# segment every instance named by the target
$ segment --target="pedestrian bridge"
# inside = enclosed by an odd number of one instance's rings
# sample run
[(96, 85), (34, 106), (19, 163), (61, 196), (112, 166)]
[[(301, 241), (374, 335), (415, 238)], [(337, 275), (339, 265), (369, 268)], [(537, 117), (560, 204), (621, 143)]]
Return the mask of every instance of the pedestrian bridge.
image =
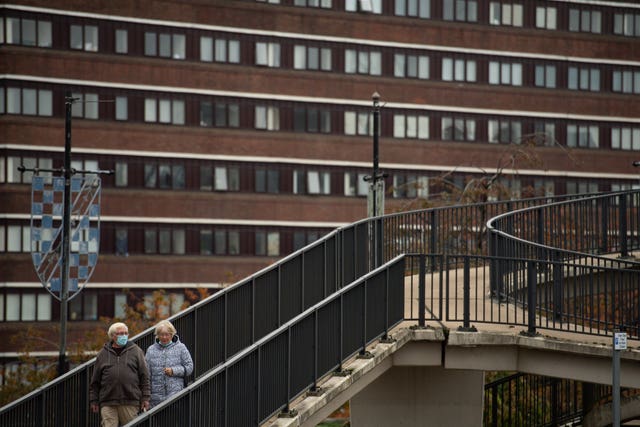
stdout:
[[(599, 402), (585, 394), (609, 383), (612, 331), (625, 330), (631, 340), (637, 340), (640, 314), (640, 265), (632, 255), (640, 246), (640, 201), (637, 190), (593, 195), (519, 200), (423, 210), (368, 219), (337, 230), (310, 245), (171, 318), (192, 353), (196, 367), (196, 381), (174, 397), (134, 420), (130, 425), (254, 426), (263, 425), (311, 425), (351, 398), (353, 426), (384, 424), (386, 413), (402, 415), (404, 425), (449, 425), (453, 417), (459, 425), (519, 425), (524, 418), (527, 425), (549, 425), (549, 419), (582, 422), (595, 406), (585, 407), (585, 402)], [(89, 412), (87, 384), (93, 369), (92, 360), (17, 401), (0, 409), (0, 425), (49, 426), (98, 426), (97, 416)], [(563, 385), (532, 409), (524, 404), (502, 404), (513, 397), (484, 389), (483, 371), (516, 371), (577, 384), (565, 397)], [(640, 388), (635, 366), (636, 350), (622, 354), (622, 387)], [(144, 349), (153, 342), (151, 328), (133, 339)], [(401, 402), (395, 408), (380, 402)]]

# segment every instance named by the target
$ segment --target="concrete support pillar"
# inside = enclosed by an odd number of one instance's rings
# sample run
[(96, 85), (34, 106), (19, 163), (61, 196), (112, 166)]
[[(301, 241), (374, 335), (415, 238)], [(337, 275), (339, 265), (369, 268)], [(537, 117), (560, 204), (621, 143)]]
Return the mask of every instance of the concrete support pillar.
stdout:
[(396, 367), (389, 370), (351, 399), (350, 405), (351, 413), (351, 427), (381, 427), (450, 426), (455, 425), (482, 426), (484, 375), (482, 371), (460, 370), (446, 370), (440, 367)]

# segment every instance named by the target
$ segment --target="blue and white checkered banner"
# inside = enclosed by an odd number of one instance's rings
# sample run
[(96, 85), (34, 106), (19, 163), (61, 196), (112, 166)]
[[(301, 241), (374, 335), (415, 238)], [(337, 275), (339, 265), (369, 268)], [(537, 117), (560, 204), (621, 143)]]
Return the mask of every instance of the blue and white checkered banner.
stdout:
[[(33, 263), (37, 274), (44, 287), (56, 298), (61, 300), (63, 251), (62, 237), (65, 184), (65, 177), (45, 176), (33, 176), (32, 183), (31, 223), (31, 251)], [(93, 175), (71, 178), (70, 186), (71, 192), (71, 208), (69, 250), (69, 295), (69, 299), (78, 294), (91, 277), (97, 263), (99, 248), (100, 203), (101, 183), (100, 177)]]

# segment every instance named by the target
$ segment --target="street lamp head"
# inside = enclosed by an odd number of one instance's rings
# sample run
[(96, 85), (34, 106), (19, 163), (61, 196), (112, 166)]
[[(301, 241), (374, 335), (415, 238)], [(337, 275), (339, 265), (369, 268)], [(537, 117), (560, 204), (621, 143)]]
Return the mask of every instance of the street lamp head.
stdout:
[(635, 161), (631, 164), (635, 167), (640, 167), (640, 161)]
[(380, 94), (377, 91), (372, 94), (372, 98), (374, 106), (377, 106), (379, 103), (380, 98)]

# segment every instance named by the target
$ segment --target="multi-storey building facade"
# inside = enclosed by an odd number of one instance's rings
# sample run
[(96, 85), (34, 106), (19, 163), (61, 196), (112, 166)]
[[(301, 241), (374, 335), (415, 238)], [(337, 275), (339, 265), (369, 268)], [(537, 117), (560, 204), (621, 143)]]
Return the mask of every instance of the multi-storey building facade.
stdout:
[[(555, 194), (615, 190), (637, 185), (639, 172), (631, 166), (640, 144), (640, 5), (624, 1), (424, 0), (114, 1), (18, 0), (0, 5), (0, 320), (4, 332), (16, 331), (24, 322), (57, 323), (59, 308), (34, 275), (30, 253), (30, 173), (20, 173), (18, 167), (53, 169), (63, 167), (65, 96), (73, 96), (72, 125), (73, 167), (80, 170), (113, 170), (115, 174), (103, 177), (100, 259), (89, 285), (70, 304), (71, 325), (121, 314), (123, 302), (148, 297), (152, 289), (164, 289), (173, 296), (172, 311), (184, 301), (184, 288), (216, 288), (250, 274), (340, 225), (364, 217), (372, 156), (372, 93), (380, 93), (380, 166), (386, 175), (387, 211), (406, 207), (413, 200), (437, 197), (446, 179), (462, 187), (469, 178), (499, 172), (513, 194)], [(509, 153), (534, 144), (535, 162)]]

